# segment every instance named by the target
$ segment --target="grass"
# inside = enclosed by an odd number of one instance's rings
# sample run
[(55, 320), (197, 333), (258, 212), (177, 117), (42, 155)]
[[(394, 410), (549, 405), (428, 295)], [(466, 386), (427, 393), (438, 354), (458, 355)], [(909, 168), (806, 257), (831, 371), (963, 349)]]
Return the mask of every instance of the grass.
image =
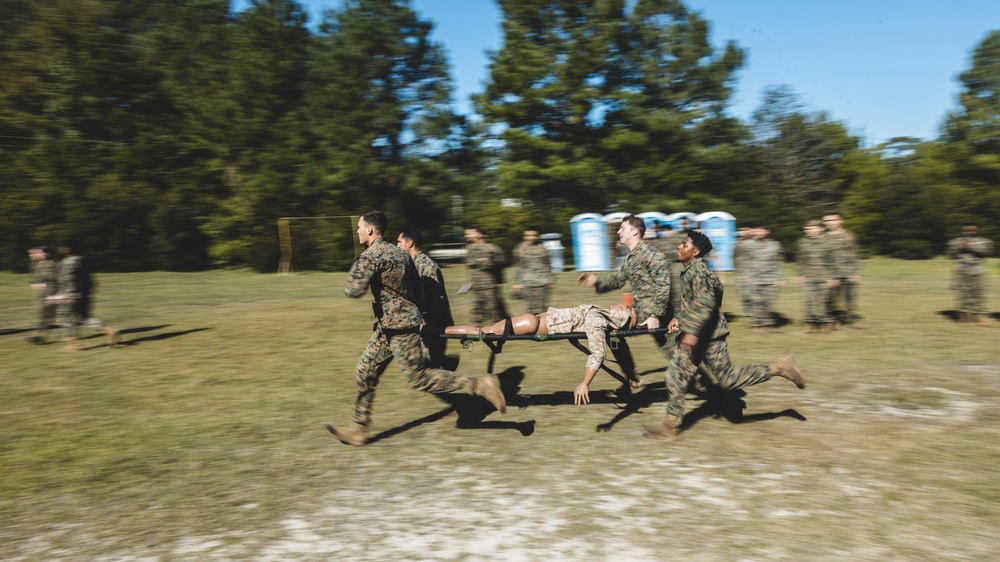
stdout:
[[(379, 388), (373, 429), (382, 438), (363, 449), (342, 446), (323, 430), (322, 422), (345, 423), (354, 397), (353, 368), (372, 328), (369, 301), (343, 298), (345, 274), (261, 275), (245, 272), (101, 274), (97, 314), (123, 331), (126, 346), (109, 350), (95, 333), (80, 353), (58, 353), (59, 343), (36, 346), (26, 343), (35, 310), (26, 275), (0, 274), (0, 355), (0, 560), (493, 560), (600, 560), (989, 559), (1000, 550), (1000, 485), (995, 476), (1000, 456), (1000, 322), (991, 318), (989, 328), (959, 326), (942, 313), (953, 308), (949, 262), (874, 259), (865, 261), (861, 295), (862, 329), (843, 329), (828, 335), (805, 334), (800, 323), (799, 286), (782, 288), (776, 309), (793, 321), (776, 334), (750, 333), (731, 284), (724, 310), (735, 315), (730, 345), (735, 362), (766, 362), (785, 352), (793, 353), (808, 378), (804, 392), (778, 378), (725, 402), (690, 399), (686, 440), (672, 444), (644, 440), (639, 429), (662, 419), (662, 359), (649, 337), (630, 340), (639, 369), (656, 385), (647, 402), (631, 410), (597, 396), (587, 408), (571, 405), (585, 357), (566, 343), (513, 342), (498, 356), (495, 370), (518, 388), (507, 416), (491, 414), (480, 427), (459, 430), (442, 400), (409, 389), (393, 365)], [(618, 298), (577, 287), (568, 273), (561, 275), (552, 305), (607, 304)], [(489, 350), (480, 343), (465, 351), (451, 342), (450, 353), (461, 356), (460, 372), (479, 375), (485, 372)], [(456, 319), (469, 320), (468, 298), (451, 293)], [(996, 311), (1000, 290), (995, 259), (990, 267), (991, 308)], [(452, 290), (467, 278), (463, 267), (444, 271)], [(591, 389), (611, 389), (618, 383), (602, 374)]]

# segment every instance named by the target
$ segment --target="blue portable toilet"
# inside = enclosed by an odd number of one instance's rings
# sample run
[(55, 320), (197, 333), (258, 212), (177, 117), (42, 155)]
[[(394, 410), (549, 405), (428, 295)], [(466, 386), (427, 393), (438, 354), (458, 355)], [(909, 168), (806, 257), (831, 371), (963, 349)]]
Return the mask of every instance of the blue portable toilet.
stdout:
[(706, 212), (696, 216), (695, 220), (699, 223), (701, 232), (709, 238), (713, 245), (713, 250), (708, 256), (715, 271), (734, 271), (733, 258), (736, 241), (736, 220), (734, 216), (725, 212)]
[(667, 215), (666, 220), (676, 232), (680, 232), (684, 230), (683, 222), (686, 218), (689, 224), (688, 227), (691, 228), (696, 227), (696, 214), (691, 212), (678, 212)]
[(605, 271), (610, 269), (610, 262), (609, 245), (606, 225), (601, 214), (586, 213), (574, 216), (570, 220), (575, 267), (576, 271)]
[(652, 238), (656, 238), (656, 230), (660, 225), (669, 224), (668, 216), (665, 213), (655, 212), (646, 212), (635, 215), (643, 220), (646, 227), (646, 233), (644, 238), (648, 239)]

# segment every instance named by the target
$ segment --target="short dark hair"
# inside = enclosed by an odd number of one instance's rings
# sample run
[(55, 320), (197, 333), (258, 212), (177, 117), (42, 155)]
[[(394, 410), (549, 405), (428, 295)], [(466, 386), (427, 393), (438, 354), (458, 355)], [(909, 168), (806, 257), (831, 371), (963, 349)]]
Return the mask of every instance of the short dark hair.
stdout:
[(638, 217), (634, 215), (628, 215), (623, 219), (623, 223), (628, 223), (632, 226), (638, 230), (640, 239), (644, 238), (645, 233), (646, 229), (645, 223), (642, 218)]
[(704, 257), (713, 250), (713, 245), (711, 241), (705, 234), (698, 231), (692, 230), (688, 230), (685, 235), (691, 239), (692, 243), (697, 250), (699, 250), (699, 257)]
[(420, 248), (422, 245), (422, 236), (420, 231), (416, 229), (412, 228), (406, 228), (401, 233), (402, 238), (409, 241), (413, 243), (416, 248)]
[(388, 226), (388, 221), (386, 216), (383, 212), (376, 210), (372, 210), (366, 212), (361, 215), (361, 220), (378, 232), (380, 234), (384, 234)]
[(538, 233), (541, 234), (542, 230), (536, 226), (530, 226), (526, 228), (525, 227), (524, 232), (526, 232), (533, 231)]

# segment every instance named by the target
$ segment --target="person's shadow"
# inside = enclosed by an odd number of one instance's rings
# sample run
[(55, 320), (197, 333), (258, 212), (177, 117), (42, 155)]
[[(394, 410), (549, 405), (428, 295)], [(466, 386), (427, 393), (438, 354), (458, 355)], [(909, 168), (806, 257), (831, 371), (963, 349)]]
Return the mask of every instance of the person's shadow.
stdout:
[[(128, 347), (147, 342), (161, 341), (194, 333), (210, 330), (212, 328), (195, 328), (187, 330), (160, 333), (148, 335), (139, 338), (129, 337), (130, 335), (135, 334), (151, 332), (172, 326), (173, 325), (159, 325), (124, 329), (120, 330), (121, 338), (116, 347)], [(106, 336), (100, 334), (93, 334), (81, 339), (86, 340), (94, 338), (102, 338)], [(88, 350), (106, 346), (106, 343), (85, 348)]]
[[(460, 429), (483, 429), (516, 430), (523, 436), (533, 435), (535, 428), (535, 420), (519, 422), (496, 420), (485, 420), (485, 418), (496, 411), (495, 407), (481, 397), (472, 395), (450, 394), (441, 394), (436, 396), (449, 406), (429, 415), (381, 432), (368, 439), (369, 444), (393, 437), (414, 428), (443, 419), (453, 413), (457, 413), (456, 427)], [(517, 395), (520, 381), (524, 379), (519, 367), (514, 367), (497, 376), (501, 382), (501, 388), (506, 398)], [(512, 406), (508, 399), (508, 407)]]

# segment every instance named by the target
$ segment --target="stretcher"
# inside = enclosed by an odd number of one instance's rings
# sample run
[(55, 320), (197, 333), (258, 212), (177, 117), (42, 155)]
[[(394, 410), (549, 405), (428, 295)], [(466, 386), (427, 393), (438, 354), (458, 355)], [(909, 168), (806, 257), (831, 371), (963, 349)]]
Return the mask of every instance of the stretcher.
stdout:
[[(487, 370), (489, 374), (493, 373), (496, 356), (502, 352), (505, 344), (510, 341), (528, 341), (543, 342), (561, 340), (567, 341), (577, 349), (586, 355), (590, 354), (589, 349), (580, 340), (587, 340), (586, 332), (574, 332), (558, 334), (530, 334), (516, 335), (511, 333), (511, 324), (508, 318), (504, 334), (483, 333), (475, 334), (453, 334), (441, 333), (441, 338), (457, 340), (467, 349), (475, 342), (483, 342), (490, 348), (491, 354), (488, 359)], [(631, 337), (639, 335), (662, 334), (667, 335), (669, 330), (665, 327), (651, 330), (644, 327), (639, 327), (634, 329), (612, 330), (605, 332), (609, 350), (616, 351), (623, 344), (625, 339)], [(608, 367), (607, 360), (601, 365), (601, 369), (628, 387), (628, 380), (626, 376)]]

